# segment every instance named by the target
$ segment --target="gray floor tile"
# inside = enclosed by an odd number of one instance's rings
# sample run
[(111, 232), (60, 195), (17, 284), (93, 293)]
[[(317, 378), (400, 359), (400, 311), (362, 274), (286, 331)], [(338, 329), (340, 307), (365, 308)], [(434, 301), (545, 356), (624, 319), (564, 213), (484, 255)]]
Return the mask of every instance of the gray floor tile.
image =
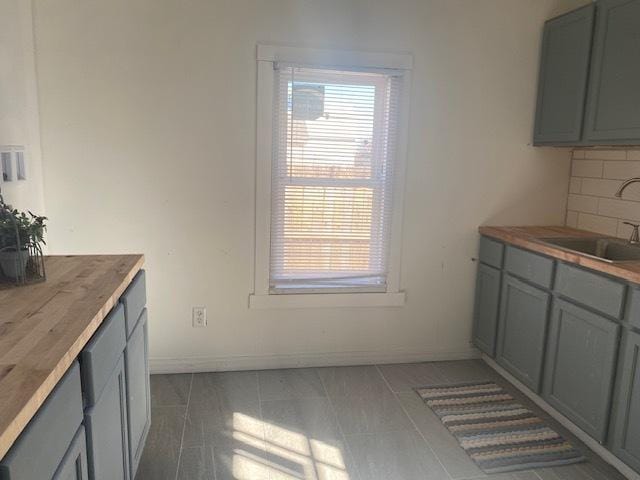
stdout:
[(260, 391), (260, 397), (262, 401), (281, 400), (294, 398), (315, 397), (322, 397), (326, 396), (321, 380), (316, 369), (310, 368), (302, 368), (300, 369), (266, 370), (258, 372), (258, 376)]
[(152, 422), (151, 427), (135, 480), (175, 480), (178, 464), (186, 407), (182, 406), (172, 406), (170, 407), (153, 407), (152, 412)]
[(216, 480), (271, 480), (270, 472), (273, 470), (273, 463), (269, 457), (264, 441), (251, 437), (244, 437), (241, 435), (236, 435), (235, 437), (219, 443), (211, 447)]
[(612, 467), (608, 465), (600, 465), (596, 462), (589, 462), (561, 467), (556, 467), (548, 469), (538, 469), (536, 472), (541, 480), (624, 480), (625, 477)]
[(265, 430), (266, 439), (271, 442), (275, 442), (285, 445), (290, 433), (290, 438), (312, 438), (324, 441), (332, 441), (341, 439), (341, 435), (333, 409), (329, 400), (321, 397), (311, 397), (309, 398), (283, 400), (263, 402), (261, 406)]
[(347, 441), (362, 480), (444, 480), (449, 478), (436, 458), (419, 434), (414, 430), (400, 431), (374, 434), (347, 436)]
[(332, 400), (337, 415), (338, 421), (345, 435), (384, 432), (412, 429), (412, 423), (404, 412), (396, 396), (391, 391), (375, 396), (349, 397), (337, 397)]
[(357, 396), (378, 395), (389, 390), (388, 386), (375, 366), (353, 366), (351, 367), (337, 367), (319, 368), (318, 372), (323, 383), (327, 393), (330, 397), (345, 396)]
[(532, 471), (525, 471), (523, 472), (517, 472), (487, 475), (479, 477), (474, 477), (471, 479), (463, 479), (466, 480), (540, 480), (538, 476)]
[(181, 454), (179, 471), (178, 472), (178, 480), (215, 480), (215, 476), (213, 460), (213, 447), (205, 446), (200, 447), (196, 447), (184, 448)]
[(447, 383), (460, 383), (480, 381), (491, 380), (495, 380), (501, 378), (499, 374), (492, 369), (481, 360), (463, 360), (459, 361), (436, 362), (435, 366), (440, 371)]
[(207, 444), (218, 444), (238, 434), (263, 438), (263, 431), (260, 413), (256, 372), (225, 372), (223, 373), (203, 373), (194, 375), (185, 428), (184, 441), (184, 447), (197, 447)]
[(433, 412), (415, 392), (398, 393), (399, 400), (405, 410), (449, 474), (454, 479), (462, 479), (483, 476), (483, 472), (459, 445), (457, 441)]
[(274, 466), (271, 476), (271, 480), (292, 478), (327, 480), (355, 480), (357, 476), (353, 462), (343, 440), (331, 403), (328, 398), (316, 397), (263, 402), (261, 406), (265, 427), (265, 437), (271, 462)]
[(150, 376), (151, 392), (151, 402), (153, 407), (184, 405), (187, 404), (191, 379), (192, 374), (160, 374)]
[(443, 384), (448, 381), (441, 371), (437, 368), (435, 363), (418, 363), (416, 364), (404, 364), (382, 365), (379, 367), (382, 374), (394, 392), (401, 392), (412, 391), (413, 388), (431, 385)]

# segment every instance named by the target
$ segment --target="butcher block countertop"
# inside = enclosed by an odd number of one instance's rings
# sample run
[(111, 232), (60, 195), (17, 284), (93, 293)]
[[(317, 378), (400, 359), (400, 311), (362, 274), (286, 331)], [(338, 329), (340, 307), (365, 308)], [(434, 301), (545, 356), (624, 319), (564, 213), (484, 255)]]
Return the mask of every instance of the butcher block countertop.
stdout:
[(604, 235), (588, 231), (559, 226), (537, 226), (509, 227), (483, 226), (479, 228), (480, 234), (517, 246), (556, 258), (569, 263), (573, 263), (593, 270), (601, 272), (635, 283), (640, 283), (640, 261), (628, 261), (611, 263), (593, 258), (589, 256), (557, 247), (543, 242), (545, 238), (563, 238), (604, 237)]
[(143, 255), (94, 255), (88, 256), (51, 256), (45, 258), (46, 282), (23, 287), (0, 290), (0, 459), (4, 456), (79, 354), (144, 263)]

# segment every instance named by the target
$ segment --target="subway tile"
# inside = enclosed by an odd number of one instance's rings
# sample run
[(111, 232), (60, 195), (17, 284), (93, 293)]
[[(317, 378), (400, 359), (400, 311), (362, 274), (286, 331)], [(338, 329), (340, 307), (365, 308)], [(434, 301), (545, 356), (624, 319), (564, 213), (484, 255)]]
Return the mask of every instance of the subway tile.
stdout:
[(640, 160), (640, 150), (636, 149), (637, 150), (628, 150), (627, 153), (627, 160)]
[(566, 226), (574, 228), (577, 228), (578, 216), (578, 212), (572, 211), (567, 211), (566, 218)]
[(607, 161), (609, 162), (604, 162), (603, 177), (609, 179), (614, 179), (623, 180), (631, 177), (640, 176), (640, 162), (630, 161)]
[(571, 156), (575, 159), (584, 159), (585, 157), (585, 151), (583, 150), (573, 150), (573, 155)]
[[(611, 199), (606, 199), (604, 198), (599, 200), (598, 213), (609, 217), (615, 217), (616, 219), (625, 218), (635, 220), (640, 220), (640, 203), (625, 200)], [(616, 227), (616, 234), (617, 232), (617, 225)]]
[(578, 177), (572, 177), (570, 178), (569, 189), (569, 193), (581, 193), (581, 191), (582, 179)]
[(579, 213), (577, 226), (581, 229), (587, 230), (607, 235), (615, 236), (617, 233), (617, 219), (584, 213)]
[(611, 160), (626, 160), (627, 156), (626, 154), (626, 150), (585, 150), (585, 159)]
[(616, 180), (602, 179), (586, 178), (582, 180), (581, 187), (581, 193), (584, 195), (591, 195), (601, 197), (606, 197), (613, 198), (620, 185), (620, 181)]
[(568, 209), (575, 211), (589, 213), (598, 213), (598, 198), (589, 196), (581, 195), (570, 194), (568, 197)]
[(603, 161), (599, 160), (573, 160), (572, 165), (572, 176), (583, 177), (601, 178), (603, 171)]

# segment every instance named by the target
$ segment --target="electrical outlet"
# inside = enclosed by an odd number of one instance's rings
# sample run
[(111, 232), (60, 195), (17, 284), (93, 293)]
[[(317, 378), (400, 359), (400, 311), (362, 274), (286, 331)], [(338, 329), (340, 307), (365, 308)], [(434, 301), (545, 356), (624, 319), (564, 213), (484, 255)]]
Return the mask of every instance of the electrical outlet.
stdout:
[(194, 328), (202, 328), (207, 326), (206, 307), (202, 306), (193, 307), (192, 314), (192, 322)]

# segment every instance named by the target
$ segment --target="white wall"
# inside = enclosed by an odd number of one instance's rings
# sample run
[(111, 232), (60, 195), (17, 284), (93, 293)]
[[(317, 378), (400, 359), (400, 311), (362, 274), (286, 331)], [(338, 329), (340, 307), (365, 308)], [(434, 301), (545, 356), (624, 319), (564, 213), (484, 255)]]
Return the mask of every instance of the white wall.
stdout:
[[(156, 369), (224, 368), (462, 357), (474, 354), (469, 345), (475, 266), (470, 260), (475, 254), (479, 224), (563, 224), (569, 169), (568, 152), (530, 147), (541, 27), (544, 19), (577, 2), (550, 0), (268, 0), (56, 0), (35, 0), (35, 25), (43, 139), (46, 204), (51, 221), (50, 245), (56, 253), (144, 252), (147, 256), (152, 362)], [(402, 284), (408, 298), (404, 308), (288, 310), (248, 310), (253, 274), (255, 149), (256, 46), (257, 42), (413, 53), (415, 60), (404, 226)], [(207, 305), (210, 319), (208, 329), (191, 329), (191, 306)]]
[(22, 210), (31, 210), (40, 214), (44, 212), (40, 139), (34, 54), (33, 49), (34, 45), (31, 6), (30, 1), (20, 0), (1, 0), (0, 5), (0, 146), (13, 145), (25, 146), (25, 156), (27, 180), (18, 182), (4, 183), (0, 180), (0, 188), (7, 202)]

